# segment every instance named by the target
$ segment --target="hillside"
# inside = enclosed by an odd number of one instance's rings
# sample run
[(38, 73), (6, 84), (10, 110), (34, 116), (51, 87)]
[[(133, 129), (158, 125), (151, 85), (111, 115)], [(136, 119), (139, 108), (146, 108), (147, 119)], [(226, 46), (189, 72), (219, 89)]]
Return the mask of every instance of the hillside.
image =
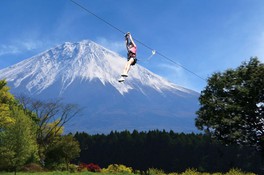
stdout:
[(68, 124), (67, 131), (85, 131), (89, 133), (104, 133), (113, 130), (148, 130), (159, 129), (172, 130), (180, 132), (196, 132), (194, 124), (195, 112), (198, 108), (198, 99), (199, 93), (176, 85), (153, 73), (138, 64), (131, 69), (129, 76), (124, 83), (117, 82), (126, 60), (119, 55), (89, 40), (85, 40), (80, 42), (74, 43), (67, 42), (23, 61), (7, 68), (0, 70), (0, 79), (6, 79), (11, 88), (11, 92), (18, 95), (22, 93), (37, 99), (54, 99), (61, 98), (66, 103), (73, 103), (77, 104), (83, 109), (82, 114), (72, 120)]

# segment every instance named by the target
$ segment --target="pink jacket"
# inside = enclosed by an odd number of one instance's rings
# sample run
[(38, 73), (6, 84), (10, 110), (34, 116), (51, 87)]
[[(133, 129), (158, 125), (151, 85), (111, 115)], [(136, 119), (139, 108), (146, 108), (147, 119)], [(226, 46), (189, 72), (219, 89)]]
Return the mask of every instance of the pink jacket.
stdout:
[(136, 45), (135, 47), (134, 45), (133, 47), (128, 50), (132, 52), (132, 53), (136, 53), (137, 49)]

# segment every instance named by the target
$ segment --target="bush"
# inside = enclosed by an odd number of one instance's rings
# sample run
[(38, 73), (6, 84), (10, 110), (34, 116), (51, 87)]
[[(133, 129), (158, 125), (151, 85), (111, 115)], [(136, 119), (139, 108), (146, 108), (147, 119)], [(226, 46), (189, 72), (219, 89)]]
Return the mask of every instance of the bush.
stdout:
[(68, 171), (72, 173), (77, 172), (77, 170), (78, 166), (74, 164), (69, 164), (69, 168), (68, 166), (69, 170)]
[(88, 164), (82, 163), (78, 166), (78, 171), (83, 172), (84, 171), (97, 172), (101, 172), (101, 169), (99, 165), (92, 163)]
[(127, 173), (131, 174), (133, 171), (134, 170), (130, 167), (126, 167), (125, 165), (119, 164), (121, 165), (116, 164), (112, 164), (110, 165), (105, 169), (106, 168), (102, 169), (102, 172), (109, 173)]
[(80, 173), (81, 172), (87, 171), (87, 168), (85, 163), (80, 163), (82, 164), (79, 164), (77, 169)]
[(149, 168), (147, 171), (147, 175), (166, 175), (166, 173), (162, 170), (154, 168)]
[(99, 165), (91, 163), (86, 166), (88, 171), (93, 172), (101, 172), (101, 167), (100, 169)]
[(167, 175), (179, 175), (181, 174), (174, 172), (172, 172)]
[(188, 169), (184, 172), (180, 175), (210, 175), (210, 173), (202, 173), (197, 171), (197, 169), (190, 168)]
[(247, 173), (243, 172), (239, 169), (232, 169), (228, 171), (225, 175), (256, 175), (253, 173)]
[(67, 166), (65, 164), (61, 163), (62, 164), (58, 164), (53, 167), (52, 170), (61, 171), (67, 171)]
[(79, 167), (74, 164), (70, 164), (69, 163), (68, 168), (67, 170), (67, 165), (64, 163), (57, 164), (53, 163), (55, 164), (50, 164), (48, 168), (49, 170), (58, 171), (66, 171), (73, 172), (77, 172), (77, 167)]
[(21, 171), (28, 172), (43, 172), (44, 170), (42, 166), (36, 163), (32, 163), (24, 165), (21, 169)]

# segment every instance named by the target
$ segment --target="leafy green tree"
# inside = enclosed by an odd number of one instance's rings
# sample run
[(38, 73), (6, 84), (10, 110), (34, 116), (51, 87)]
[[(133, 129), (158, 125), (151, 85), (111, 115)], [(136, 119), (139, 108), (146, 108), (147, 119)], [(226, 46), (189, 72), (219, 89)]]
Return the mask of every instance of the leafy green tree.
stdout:
[(1, 162), (0, 160), (2, 166), (1, 168), (13, 170), (15, 171), (20, 167), (25, 164), (28, 160), (33, 158), (37, 160), (37, 152), (36, 133), (36, 129), (35, 125), (29, 117), (25, 115), (23, 110), (16, 106), (13, 106), (12, 109), (11, 115), (15, 122), (10, 124), (3, 129), (1, 131), (1, 138), (0, 149), (5, 152), (3, 152), (1, 156)]
[(9, 91), (9, 87), (6, 86), (6, 84), (7, 84), (5, 80), (0, 80), (0, 129), (6, 125), (6, 124), (13, 123), (14, 121), (14, 120), (10, 115), (10, 105), (14, 103), (15, 101), (14, 97), (13, 96)]
[(13, 95), (9, 92), (9, 88), (5, 80), (1, 80), (0, 83), (0, 170), (15, 170), (26, 163), (30, 159), (37, 159), (36, 152), (37, 154), (36, 133), (36, 125), (27, 114), (25, 114), (19, 103), (18, 103)]
[(251, 58), (249, 62), (245, 62), (236, 69), (229, 69), (222, 73), (220, 72), (214, 73), (208, 80), (208, 84), (202, 92), (199, 99), (201, 107), (197, 112), (198, 116), (196, 119), (196, 125), (198, 129), (203, 130), (211, 134), (210, 135), (226, 144), (230, 144), (234, 143), (242, 145), (250, 145), (255, 147), (264, 149), (263, 141), (264, 133), (264, 64), (259, 61), (258, 58)]
[(65, 124), (80, 112), (80, 110), (77, 105), (71, 104), (64, 104), (59, 100), (55, 101), (53, 100), (46, 102), (38, 100), (35, 100), (29, 97), (23, 96), (18, 97), (18, 98), (24, 109), (24, 111), (30, 111), (34, 113), (33, 119), (37, 125), (37, 142), (39, 146), (39, 150), (38, 152), (40, 159), (41, 165), (46, 165), (46, 155), (51, 146), (58, 141), (63, 133), (64, 127)]
[(75, 138), (71, 135), (65, 135), (67, 136), (62, 136), (52, 143), (49, 147), (47, 151), (46, 158), (46, 162), (50, 168), (55, 168), (51, 166), (56, 166), (60, 164), (61, 163), (65, 163), (66, 169), (67, 170), (69, 170), (69, 164), (71, 160), (79, 156), (80, 151), (80, 147), (79, 142), (75, 140)]

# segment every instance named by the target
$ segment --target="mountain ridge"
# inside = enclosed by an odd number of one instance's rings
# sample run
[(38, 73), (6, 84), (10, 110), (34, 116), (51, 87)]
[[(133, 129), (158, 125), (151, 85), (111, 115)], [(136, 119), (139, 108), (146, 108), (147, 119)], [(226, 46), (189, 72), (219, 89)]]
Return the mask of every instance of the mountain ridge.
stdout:
[[(184, 126), (172, 126), (182, 120), (186, 121), (187, 125), (184, 130), (194, 130), (194, 123), (195, 111), (198, 105), (198, 100), (199, 93), (174, 84), (155, 74), (139, 65), (133, 66), (128, 77), (124, 83), (119, 83), (117, 80), (119, 77), (126, 60), (119, 55), (89, 40), (82, 40), (84, 41), (74, 43), (68, 42), (57, 46), (5, 69), (0, 70), (0, 79), (6, 78), (9, 86), (11, 86), (11, 92), (17, 94), (21, 93), (41, 99), (47, 99), (47, 97), (63, 98), (66, 103), (75, 103), (85, 108), (83, 117), (78, 117), (79, 121), (74, 120), (71, 124), (70, 131), (87, 131), (96, 133), (114, 130), (130, 129), (130, 130), (143, 128), (148, 129), (170, 129), (174, 130)], [(88, 121), (92, 122), (84, 126), (83, 123), (87, 123)]]
[[(84, 40), (78, 43), (73, 43), (67, 42), (52, 49), (50, 49), (35, 56), (21, 62), (15, 65), (19, 66), (26, 63), (26, 69), (28, 69), (32, 72), (31, 75), (36, 74), (36, 72), (32, 71), (32, 67), (28, 67), (28, 63), (33, 65), (32, 61), (34, 62), (36, 57), (41, 59), (39, 61), (43, 62), (39, 65), (47, 64), (46, 66), (49, 70), (44, 70), (37, 65), (33, 67), (39, 71), (49, 71), (48, 82), (44, 81), (46, 86), (55, 80), (56, 74), (51, 74), (53, 71), (58, 72), (60, 76), (62, 73), (62, 81), (64, 81), (64, 86), (68, 86), (67, 82), (71, 82), (70, 78), (74, 79), (74, 76), (78, 75), (85, 79), (99, 78), (103, 84), (108, 81), (122, 93), (127, 92), (131, 87), (126, 85), (127, 84), (123, 85), (116, 81), (119, 76), (122, 69), (125, 63), (125, 59), (121, 59), (117, 60), (113, 58), (117, 57), (122, 58), (119, 55), (103, 47), (99, 47), (99, 45), (89, 40)], [(182, 90), (188, 91), (187, 89), (173, 84), (156, 75), (154, 76), (158, 77), (158, 80), (150, 82), (154, 75), (152, 72), (142, 69), (141, 66), (135, 66), (131, 69), (130, 77), (135, 78), (143, 84), (147, 81), (151, 83), (156, 90), (160, 90), (161, 83), (156, 81), (160, 81), (168, 87), (175, 88)], [(38, 73), (39, 76), (36, 80), (32, 85), (41, 84), (41, 80), (47, 80), (45, 76), (41, 77)], [(77, 64), (77, 71), (73, 71), (74, 74), (67, 74), (67, 71), (72, 71), (69, 67), (74, 68)], [(108, 63), (99, 65), (101, 62), (96, 61), (96, 56)], [(0, 77), (10, 77), (9, 75), (5, 75), (5, 68), (2, 72), (0, 69), (2, 76)], [(103, 51), (98, 54), (94, 51), (99, 48)], [(78, 45), (79, 43), (79, 52), (74, 51)], [(104, 53), (107, 52), (108, 59), (105, 59)], [(18, 79), (15, 86), (19, 86), (20, 81)], [(127, 88), (122, 90), (120, 85), (125, 86)], [(134, 71), (133, 69), (138, 69), (138, 67), (141, 69)], [(83, 53), (88, 53), (91, 55), (86, 55)], [(143, 80), (142, 75), (146, 75)], [(31, 87), (29, 84), (28, 86), (29, 90)], [(61, 65), (61, 61), (63, 61), (63, 65)], [(20, 70), (14, 70), (18, 72)], [(115, 66), (112, 65), (112, 61), (113, 63)], [(80, 65), (82, 62), (83, 66)], [(22, 81), (24, 79), (19, 79)]]

